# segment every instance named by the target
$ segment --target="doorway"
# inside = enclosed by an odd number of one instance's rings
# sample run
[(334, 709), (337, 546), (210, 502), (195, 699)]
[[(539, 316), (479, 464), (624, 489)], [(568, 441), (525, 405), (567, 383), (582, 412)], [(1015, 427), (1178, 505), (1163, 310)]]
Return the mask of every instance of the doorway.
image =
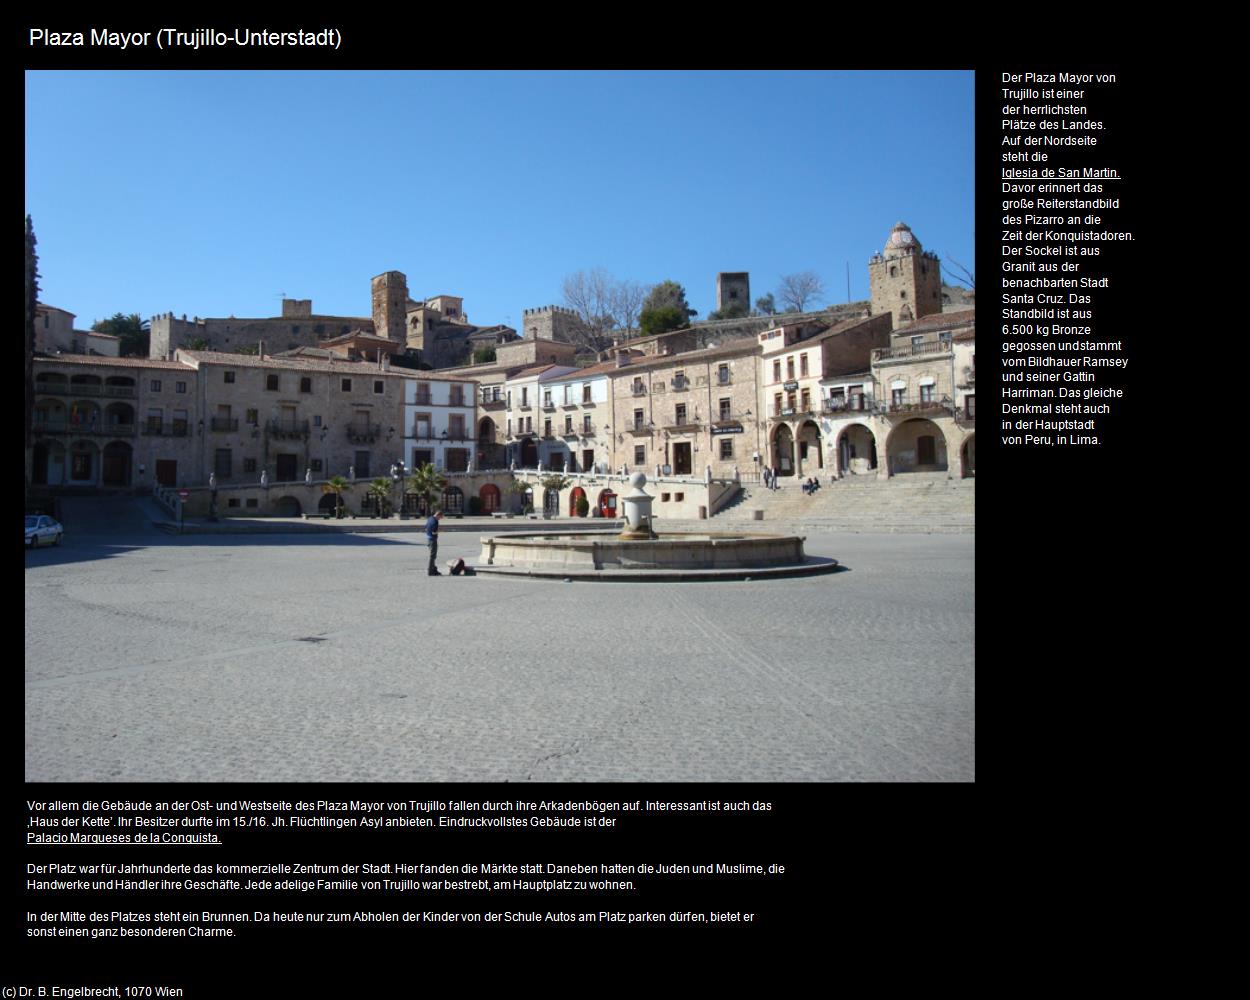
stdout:
[(691, 446), (690, 442), (682, 442), (673, 444), (673, 470), (675, 475), (690, 475), (692, 471)]

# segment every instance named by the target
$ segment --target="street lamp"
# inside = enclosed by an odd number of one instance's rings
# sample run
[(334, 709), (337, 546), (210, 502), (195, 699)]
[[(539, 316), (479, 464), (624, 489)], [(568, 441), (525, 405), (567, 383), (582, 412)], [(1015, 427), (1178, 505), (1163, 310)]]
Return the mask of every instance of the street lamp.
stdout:
[(402, 489), (406, 471), (405, 464), (401, 458), (391, 466), (391, 476), (393, 481), (396, 485), (399, 496), (396, 506), (396, 510), (403, 519), (402, 506), (403, 494)]

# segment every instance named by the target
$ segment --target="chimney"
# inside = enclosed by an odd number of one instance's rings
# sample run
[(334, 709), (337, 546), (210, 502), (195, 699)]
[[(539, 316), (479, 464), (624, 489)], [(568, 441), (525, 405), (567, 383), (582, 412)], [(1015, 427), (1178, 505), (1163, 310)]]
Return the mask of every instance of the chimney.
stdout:
[(616, 357), (616, 365), (618, 368), (626, 366), (630, 363), (631, 359), (629, 349), (628, 348), (618, 351)]

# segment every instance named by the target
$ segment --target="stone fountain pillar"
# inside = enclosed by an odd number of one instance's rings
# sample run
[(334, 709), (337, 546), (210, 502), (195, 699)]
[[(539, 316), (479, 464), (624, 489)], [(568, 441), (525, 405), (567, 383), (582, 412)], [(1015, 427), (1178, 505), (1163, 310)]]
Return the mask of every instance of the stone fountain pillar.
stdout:
[(642, 489), (647, 481), (646, 475), (640, 471), (630, 476), (628, 481), (633, 490), (622, 497), (626, 526), (619, 535), (620, 539), (637, 540), (649, 540), (657, 537), (652, 528), (652, 517), (651, 506), (654, 499)]

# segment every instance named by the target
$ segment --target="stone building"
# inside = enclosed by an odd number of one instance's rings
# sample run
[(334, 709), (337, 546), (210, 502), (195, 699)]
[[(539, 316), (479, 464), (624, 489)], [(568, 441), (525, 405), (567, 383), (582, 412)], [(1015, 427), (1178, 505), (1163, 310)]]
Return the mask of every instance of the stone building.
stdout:
[(220, 485), (257, 481), (262, 471), (272, 483), (302, 481), (309, 472), (314, 479), (353, 475), (360, 480), (385, 473), (403, 452), (404, 387), (413, 373), (393, 370), (384, 364), (183, 351), (176, 357), (195, 371), (202, 427), (197, 427), (199, 482), (206, 482), (211, 472)]
[(372, 319), (314, 314), (311, 300), (283, 299), (281, 316), (266, 318), (194, 318), (188, 321), (184, 313), (180, 320), (171, 313), (157, 314), (151, 318), (149, 358), (172, 358), (179, 348), (226, 352), (257, 348), (263, 342), (266, 353), (271, 354), (304, 346), (319, 346), (323, 341), (359, 330), (375, 333)]
[(900, 221), (893, 228), (881, 254), (874, 254), (869, 263), (871, 315), (892, 314), (896, 328), (931, 314), (941, 312), (943, 308), (940, 260), (935, 254), (925, 251), (908, 226)]
[(177, 487), (198, 481), (195, 431), (202, 419), (194, 368), (175, 361), (66, 355), (33, 360), (35, 397), (32, 430), (32, 486), (65, 488), (150, 489), (156, 483)]
[(715, 478), (731, 478), (736, 470), (751, 469), (760, 446), (757, 389), (759, 345), (743, 339), (720, 347), (679, 354), (637, 358), (623, 351), (609, 374), (612, 386), (612, 413), (613, 467), (653, 473), (657, 466), (673, 475), (703, 477), (708, 467)]
[(63, 354), (118, 357), (120, 353), (120, 337), (92, 331), (74, 329), (75, 314), (39, 302), (36, 307), (34, 353), (46, 355)]
[(767, 422), (765, 463), (780, 475), (806, 477), (821, 474), (827, 463), (826, 451), (832, 448), (823, 419), (822, 382), (867, 368), (873, 349), (888, 346), (892, 320), (889, 313), (877, 317), (852, 319), (820, 331), (812, 331), (807, 324), (779, 326), (758, 334), (761, 362), (758, 411)]

